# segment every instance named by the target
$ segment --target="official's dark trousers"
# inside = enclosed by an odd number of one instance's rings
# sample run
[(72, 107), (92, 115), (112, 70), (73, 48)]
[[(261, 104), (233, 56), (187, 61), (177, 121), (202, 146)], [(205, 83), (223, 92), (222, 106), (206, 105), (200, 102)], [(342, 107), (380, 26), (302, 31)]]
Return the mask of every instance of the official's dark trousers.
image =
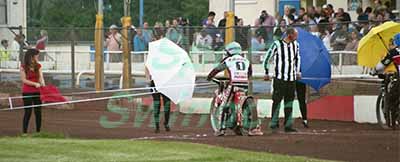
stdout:
[[(36, 131), (39, 132), (40, 132), (41, 126), (41, 106), (35, 106), (37, 107), (25, 108), (24, 110), (23, 127), (23, 133), (27, 133), (28, 128), (30, 119), (32, 113), (32, 109), (34, 109), (36, 125)], [(42, 103), (40, 99), (40, 93), (23, 93), (24, 99), (23, 97), (24, 106), (41, 105)], [(32, 97), (29, 96), (34, 96)]]
[(284, 105), (285, 123), (284, 121), (285, 128), (291, 128), (293, 123), (292, 116), (292, 107), (295, 94), (295, 89), (296, 84), (295, 81), (286, 81), (274, 78), (273, 83), (273, 93), (272, 97), (273, 101), (272, 108), (272, 115), (271, 113), (272, 118), (270, 124), (269, 123), (270, 128), (277, 128), (279, 123), (279, 111), (282, 99), (284, 100)]
[[(159, 119), (160, 114), (161, 104), (161, 96), (163, 100), (164, 112), (164, 126), (168, 126), (170, 115), (170, 99), (166, 96), (160, 93), (154, 93), (156, 94), (152, 94), (153, 100), (153, 111), (155, 126), (158, 127), (159, 127), (160, 117)], [(153, 87), (155, 86), (154, 82), (152, 81), (151, 80), (150, 86)]]
[(303, 120), (307, 120), (307, 112), (306, 95), (306, 85), (304, 83), (297, 81), (296, 82), (296, 90), (297, 98), (299, 102), (299, 105), (302, 117)]

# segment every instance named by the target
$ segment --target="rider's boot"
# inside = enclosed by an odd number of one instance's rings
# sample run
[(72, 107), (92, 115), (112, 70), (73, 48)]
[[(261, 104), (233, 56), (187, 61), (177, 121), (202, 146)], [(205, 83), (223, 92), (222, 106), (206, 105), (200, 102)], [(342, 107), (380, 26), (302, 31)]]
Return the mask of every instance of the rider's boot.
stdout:
[(247, 133), (249, 134), (247, 135), (252, 136), (262, 136), (263, 134), (262, 130), (261, 132), (261, 128), (262, 127), (258, 126)]
[(307, 120), (303, 120), (302, 123), (304, 127), (305, 128), (309, 128), (308, 121)]

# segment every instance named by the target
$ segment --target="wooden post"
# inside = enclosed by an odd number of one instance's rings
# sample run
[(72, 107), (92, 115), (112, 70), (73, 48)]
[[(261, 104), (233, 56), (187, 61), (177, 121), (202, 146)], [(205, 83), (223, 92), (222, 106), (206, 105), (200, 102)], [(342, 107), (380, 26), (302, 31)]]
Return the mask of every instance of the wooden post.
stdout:
[(70, 35), (71, 43), (71, 81), (72, 79), (71, 84), (71, 88), (75, 88), (76, 84), (75, 73), (75, 29), (73, 28), (72, 27)]
[(130, 9), (130, 0), (125, 0), (124, 3), (124, 16), (122, 19), (122, 24), (123, 28), (122, 33), (122, 37), (123, 57), (123, 84), (122, 88), (126, 89), (131, 87), (131, 82), (132, 78), (131, 71), (131, 50), (129, 41), (131, 38), (129, 33), (131, 24)]
[(23, 38), (23, 31), (22, 26), (20, 26), (18, 27), (19, 33), (19, 35), (20, 39), (23, 39), (18, 41), (20, 41), (21, 42), (17, 42), (20, 44), (19, 49), (19, 55), (20, 63), (23, 64), (24, 56), (23, 48), (25, 40)]
[(123, 27), (122, 34), (123, 40), (122, 38), (123, 54), (123, 86), (122, 88), (126, 89), (131, 87), (131, 82), (132, 78), (131, 71), (131, 53), (129, 41), (128, 39), (130, 39), (129, 34), (129, 29), (131, 25), (131, 18), (128, 16), (122, 18)]
[[(229, 11), (226, 20), (225, 38), (225, 45), (226, 45), (234, 41), (235, 38), (233, 37), (235, 36), (234, 31), (235, 20), (234, 16), (234, 12), (233, 11)], [(228, 72), (226, 69), (224, 72), (224, 77), (227, 77), (228, 76)]]
[(103, 43), (104, 34), (103, 23), (103, 0), (98, 0), (98, 14), (96, 15), (95, 34), (95, 87), (96, 91), (102, 91), (104, 88), (104, 67), (103, 48), (104, 48)]
[(225, 45), (226, 45), (234, 41), (234, 27), (235, 23), (234, 20), (235, 22), (234, 13), (235, 12), (229, 11), (226, 20), (225, 38)]

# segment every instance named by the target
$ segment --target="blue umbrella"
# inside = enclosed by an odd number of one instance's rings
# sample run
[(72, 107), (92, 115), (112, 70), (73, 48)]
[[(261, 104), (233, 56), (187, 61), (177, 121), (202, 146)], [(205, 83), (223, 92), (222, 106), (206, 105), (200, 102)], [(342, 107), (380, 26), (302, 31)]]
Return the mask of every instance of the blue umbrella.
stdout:
[(331, 77), (331, 62), (330, 55), (328, 51), (323, 43), (321, 39), (304, 30), (300, 28), (296, 28), (298, 32), (298, 39), (300, 51), (301, 63), (301, 68), (302, 78), (300, 81), (312, 87), (317, 91), (325, 85), (330, 83)]

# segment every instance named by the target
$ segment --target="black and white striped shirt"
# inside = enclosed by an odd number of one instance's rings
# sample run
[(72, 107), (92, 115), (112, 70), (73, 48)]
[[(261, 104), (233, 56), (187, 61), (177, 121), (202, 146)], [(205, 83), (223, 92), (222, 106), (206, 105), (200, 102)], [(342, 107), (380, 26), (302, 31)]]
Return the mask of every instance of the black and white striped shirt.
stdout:
[(273, 63), (275, 64), (274, 73), (274, 77), (285, 81), (295, 81), (296, 79), (296, 74), (300, 74), (300, 62), (299, 47), (299, 43), (296, 41), (292, 41), (294, 42), (287, 43), (283, 40), (276, 40), (272, 45), (268, 51), (267, 51), (264, 63), (264, 66), (266, 73), (267, 76), (269, 72), (268, 67), (269, 67), (268, 63), (273, 56)]

